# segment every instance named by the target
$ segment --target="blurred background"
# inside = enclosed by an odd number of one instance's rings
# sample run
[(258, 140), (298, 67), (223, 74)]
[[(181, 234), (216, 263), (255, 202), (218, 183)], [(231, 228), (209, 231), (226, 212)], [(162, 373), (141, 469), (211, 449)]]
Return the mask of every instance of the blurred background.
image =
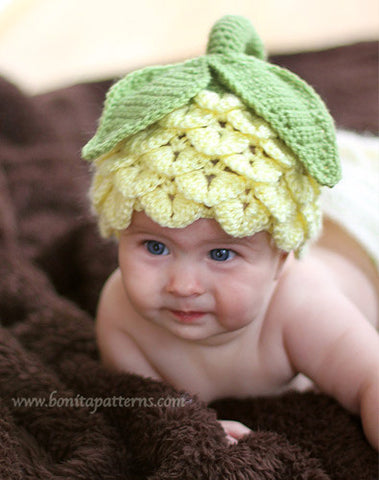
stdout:
[(239, 14), (247, 16), (253, 23), (264, 42), (269, 54), (286, 53), (315, 50), (363, 41), (377, 39), (379, 35), (379, 0), (143, 0), (132, 1), (128, 0), (0, 0), (0, 73), (29, 93), (40, 93), (84, 81), (105, 79), (121, 75), (129, 70), (149, 64), (175, 62), (185, 58), (201, 55), (204, 51), (209, 30), (215, 21), (224, 14)]

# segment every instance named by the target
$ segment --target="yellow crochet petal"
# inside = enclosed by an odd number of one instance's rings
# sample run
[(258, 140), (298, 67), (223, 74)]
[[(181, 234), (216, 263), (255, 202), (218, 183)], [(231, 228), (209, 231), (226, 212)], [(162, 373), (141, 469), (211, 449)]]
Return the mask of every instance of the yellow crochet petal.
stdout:
[(225, 155), (242, 152), (249, 146), (249, 139), (241, 133), (227, 130), (223, 128), (217, 123), (217, 125), (211, 125), (204, 128), (194, 129), (187, 132), (187, 136), (196, 150), (210, 156)]
[(134, 199), (126, 199), (121, 193), (114, 189), (113, 189), (107, 196), (102, 204), (99, 209), (99, 213), (106, 218), (109, 226), (115, 230), (121, 230), (125, 228), (129, 225), (133, 211)]
[(261, 139), (267, 139), (274, 138), (277, 136), (267, 123), (263, 119), (258, 117), (250, 112), (246, 110), (233, 110), (227, 114), (226, 120), (237, 130), (245, 134), (253, 136), (257, 142)]
[(211, 91), (204, 90), (199, 93), (194, 99), (195, 103), (205, 110), (209, 110), (213, 112), (220, 113), (224, 113), (236, 108), (244, 108), (244, 106), (240, 99), (234, 95), (226, 94), (221, 97), (216, 93)]
[(139, 197), (135, 199), (134, 207), (134, 211), (138, 212), (142, 212), (143, 211), (143, 207), (140, 200), (143, 197)]
[(201, 129), (195, 129), (192, 131), (187, 131), (186, 133), (187, 137), (195, 149), (200, 152), (210, 155), (215, 154), (220, 143), (220, 135), (215, 125), (211, 125)]
[(295, 166), (297, 161), (296, 158), (280, 139), (272, 138), (267, 140), (265, 139), (261, 140), (260, 144), (266, 153), (266, 154), (285, 167), (291, 167)]
[(125, 198), (134, 198), (142, 195), (154, 189), (164, 181), (164, 177), (150, 170), (142, 169), (138, 166), (133, 167), (129, 167), (118, 170), (114, 175), (114, 185)]
[(261, 153), (254, 154), (249, 150), (241, 154), (237, 154), (223, 157), (222, 160), (227, 166), (237, 173), (244, 176), (248, 179), (258, 182), (269, 183), (273, 183), (277, 182), (283, 173), (279, 166)]
[(257, 155), (252, 166), (252, 172), (251, 177), (254, 181), (258, 182), (269, 183), (275, 183), (279, 180), (282, 175), (282, 171), (271, 159), (266, 156), (260, 155), (262, 156)]
[(156, 124), (155, 126), (141, 131), (132, 136), (125, 141), (121, 148), (121, 152), (126, 152), (133, 156), (137, 156), (145, 152), (141, 152), (140, 146), (142, 141), (143, 142), (153, 134), (159, 128)]
[(167, 175), (172, 175), (173, 168), (174, 154), (173, 149), (169, 146), (163, 146), (158, 149), (150, 151), (140, 157), (141, 164), (144, 164), (144, 168), (148, 168), (150, 170)]
[(205, 203), (208, 193), (208, 182), (202, 171), (195, 171), (190, 173), (181, 175), (175, 179), (178, 189), (185, 197), (198, 203)]
[(192, 223), (199, 218), (203, 216), (204, 212), (204, 206), (196, 203), (191, 200), (187, 199), (176, 190), (176, 186), (173, 182), (167, 181), (155, 190), (140, 197), (139, 201), (142, 208), (150, 218), (161, 225), (173, 228), (182, 228)]
[(136, 157), (132, 155), (122, 152), (118, 151), (117, 153), (113, 153), (110, 155), (105, 155), (99, 158), (94, 161), (94, 165), (96, 166), (98, 172), (104, 175), (107, 175), (116, 171), (121, 168), (133, 165), (136, 161)]
[(286, 172), (285, 179), (289, 189), (297, 202), (302, 205), (308, 203), (310, 199), (314, 198), (319, 195), (320, 191), (318, 184), (315, 184), (312, 178), (308, 176), (294, 170)]
[(101, 206), (104, 201), (106, 197), (113, 188), (113, 182), (112, 178), (106, 177), (97, 172), (96, 172), (92, 179), (90, 190), (90, 196), (94, 208), (97, 209)]
[(254, 175), (254, 171), (252, 168), (255, 158), (253, 154), (249, 151), (244, 151), (246, 152), (236, 154), (228, 155), (223, 156), (222, 159), (223, 163), (229, 168), (240, 175), (244, 176), (249, 179)]
[(172, 146), (165, 146), (141, 156), (141, 160), (151, 169), (168, 176), (177, 176), (203, 167), (206, 163), (208, 159), (206, 156), (196, 152), (193, 148), (188, 147), (179, 152), (173, 150)]
[(204, 206), (186, 198), (182, 194), (178, 193), (173, 200), (173, 209), (172, 213), (171, 224), (172, 228), (182, 228), (205, 216), (205, 210)]
[(142, 207), (146, 214), (156, 222), (162, 226), (168, 226), (172, 215), (172, 200), (169, 196), (168, 192), (164, 188), (158, 187), (154, 191), (146, 193), (145, 195), (141, 196), (139, 200)]
[(244, 178), (233, 173), (225, 172), (225, 171), (218, 174), (214, 179), (209, 181), (209, 185), (208, 192), (207, 201), (206, 205), (211, 206), (215, 205), (226, 199), (234, 198), (240, 194), (245, 190), (246, 184)]
[(100, 216), (98, 222), (98, 226), (101, 236), (103, 236), (105, 238), (109, 237), (114, 234), (114, 229), (110, 226), (105, 216)]
[(218, 108), (217, 106), (215, 110), (215, 111), (221, 113), (227, 113), (236, 109), (246, 108), (245, 107), (242, 101), (236, 96), (232, 94), (226, 94), (221, 97)]
[(266, 184), (264, 185), (260, 184), (255, 186), (255, 195), (268, 209), (273, 217), (280, 222), (284, 222), (288, 218), (294, 215), (296, 211), (296, 206), (289, 192), (281, 182), (277, 184)]
[(168, 115), (162, 120), (158, 123), (162, 126), (170, 128), (184, 129), (193, 128), (197, 128), (209, 125), (214, 119), (214, 114), (211, 112), (207, 112), (200, 108), (195, 104), (191, 104), (191, 105), (177, 110)]
[(304, 229), (303, 223), (298, 216), (293, 216), (295, 217), (290, 218), (285, 222), (279, 222), (274, 224), (272, 231), (272, 236), (277, 246), (281, 249), (287, 251), (296, 250), (301, 247), (305, 240)]
[(304, 220), (305, 225), (306, 235), (308, 239), (317, 238), (321, 231), (322, 225), (322, 220), (321, 209), (319, 205), (318, 206), (318, 201), (314, 201), (316, 202), (311, 204), (304, 204), (301, 210), (301, 214)]
[(188, 148), (193, 148), (190, 143), (185, 133), (181, 133), (170, 140), (170, 144), (174, 152), (180, 152)]
[(180, 192), (187, 198), (203, 204), (208, 207), (215, 205), (221, 201), (238, 196), (245, 188), (245, 182), (243, 178), (235, 174), (215, 169), (210, 169), (205, 173), (202, 171), (195, 171), (188, 174), (181, 175), (176, 178), (176, 183)]
[(171, 113), (153, 125), (122, 142), (111, 152), (94, 161), (95, 170), (91, 186), (90, 195), (94, 209), (98, 212), (100, 231), (105, 235), (115, 234), (129, 224), (133, 211), (144, 211), (159, 224), (173, 228), (182, 228), (200, 218), (215, 218), (226, 232), (236, 237), (246, 236), (264, 230), (272, 234), (277, 246), (286, 250), (300, 251), (305, 241), (316, 236), (320, 229), (321, 215), (318, 199), (320, 192), (319, 184), (306, 174), (300, 163), (264, 120), (245, 108), (239, 98), (231, 94), (220, 95), (214, 92), (202, 91), (189, 104)]
[(205, 166), (209, 160), (209, 158), (201, 153), (197, 152), (192, 148), (187, 148), (178, 154), (178, 155), (173, 165), (173, 169), (174, 175), (178, 175), (205, 167)]
[(181, 125), (186, 119), (190, 106), (191, 105), (186, 105), (182, 107), (175, 110), (166, 116), (157, 123), (160, 127), (163, 127), (171, 129)]
[(253, 197), (251, 197), (245, 208), (245, 213), (247, 226), (250, 231), (258, 232), (268, 227), (270, 219), (267, 210), (261, 202), (260, 202)]
[(167, 144), (173, 138), (177, 135), (177, 129), (168, 129), (161, 127), (158, 125), (154, 125), (134, 135), (129, 139), (125, 142), (124, 149), (126, 151), (133, 155), (141, 155), (149, 151)]
[(236, 237), (242, 237), (252, 235), (267, 228), (269, 224), (269, 217), (265, 209), (261, 203), (252, 198), (249, 203), (245, 204), (239, 199), (233, 199), (228, 201), (220, 203), (214, 207), (215, 217), (223, 229), (229, 234)]

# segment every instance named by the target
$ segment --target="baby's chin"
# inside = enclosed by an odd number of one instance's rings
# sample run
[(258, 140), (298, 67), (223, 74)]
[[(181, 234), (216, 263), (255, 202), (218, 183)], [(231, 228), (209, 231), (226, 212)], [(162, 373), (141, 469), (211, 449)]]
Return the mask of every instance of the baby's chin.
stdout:
[(179, 323), (172, 323), (169, 325), (160, 325), (166, 332), (170, 334), (179, 339), (191, 342), (198, 343), (206, 343), (211, 342), (222, 333), (221, 333), (220, 329), (216, 329), (212, 328), (208, 325), (191, 324)]
[(209, 346), (226, 344), (233, 339), (241, 332), (237, 331), (228, 331), (211, 321), (205, 321), (201, 323), (164, 322), (159, 324), (160, 327), (170, 335), (177, 339), (196, 344), (209, 345)]

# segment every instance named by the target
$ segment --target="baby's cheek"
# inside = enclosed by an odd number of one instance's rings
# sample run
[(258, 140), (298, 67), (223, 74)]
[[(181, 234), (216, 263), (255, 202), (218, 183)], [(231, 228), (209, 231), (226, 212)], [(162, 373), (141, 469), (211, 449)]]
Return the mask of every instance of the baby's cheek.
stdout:
[[(130, 303), (134, 306), (144, 301), (144, 296), (148, 295), (146, 282), (143, 282), (138, 275), (129, 275), (125, 278), (123, 280), (125, 292)], [(145, 295), (142, 293), (145, 292)]]
[(158, 278), (156, 278), (152, 275), (141, 275), (137, 274), (137, 275), (132, 276), (125, 281), (125, 291), (130, 303), (138, 313), (143, 314), (145, 310), (156, 307), (157, 299), (160, 287)]
[(242, 327), (250, 323), (257, 315), (257, 306), (255, 302), (251, 302), (251, 298), (246, 297), (243, 295), (236, 293), (227, 295), (226, 301), (219, 302), (217, 310), (218, 310), (218, 318), (223, 327), (231, 331)]
[(224, 304), (219, 306), (218, 310), (219, 312), (218, 318), (223, 327), (230, 331), (235, 330), (244, 326), (248, 324), (253, 320), (254, 316), (254, 312), (252, 312), (251, 305), (249, 305), (249, 302), (241, 301), (236, 300), (238, 299), (234, 299), (229, 301), (227, 305)]

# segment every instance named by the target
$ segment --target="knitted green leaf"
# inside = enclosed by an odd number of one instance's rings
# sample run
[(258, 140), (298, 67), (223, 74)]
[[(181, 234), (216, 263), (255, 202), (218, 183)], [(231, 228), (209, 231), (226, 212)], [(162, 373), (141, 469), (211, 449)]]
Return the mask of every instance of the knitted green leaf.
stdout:
[(242, 54), (232, 56), (218, 55), (209, 56), (209, 63), (213, 68), (218, 82), (238, 96), (242, 101), (258, 115), (265, 119), (287, 145), (298, 157), (308, 172), (322, 185), (334, 186), (339, 180), (341, 175), (335, 139), (334, 123), (323, 102), (314, 90), (306, 83), (294, 74), (284, 69), (261, 60)]
[(115, 84), (108, 92), (103, 111), (96, 134), (85, 146), (82, 151), (83, 158), (91, 160), (109, 151), (127, 137), (142, 130), (174, 110), (188, 103), (197, 93), (205, 88), (210, 80), (210, 76), (205, 57), (201, 57), (181, 64), (146, 68), (128, 75)]
[(262, 42), (253, 27), (246, 18), (235, 16), (225, 16), (219, 20), (211, 30), (207, 50), (207, 55), (181, 64), (147, 68), (128, 75), (113, 86), (107, 95), (104, 110), (96, 136), (83, 148), (83, 158), (91, 160), (112, 149), (121, 141), (157, 121), (167, 114), (189, 102), (197, 93), (206, 88), (230, 91), (237, 95), (245, 105), (267, 121), (285, 143), (297, 156), (307, 170), (320, 184), (332, 186), (337, 183), (341, 175), (335, 138), (334, 123), (321, 99), (310, 86), (294, 74), (282, 68), (266, 62)]

